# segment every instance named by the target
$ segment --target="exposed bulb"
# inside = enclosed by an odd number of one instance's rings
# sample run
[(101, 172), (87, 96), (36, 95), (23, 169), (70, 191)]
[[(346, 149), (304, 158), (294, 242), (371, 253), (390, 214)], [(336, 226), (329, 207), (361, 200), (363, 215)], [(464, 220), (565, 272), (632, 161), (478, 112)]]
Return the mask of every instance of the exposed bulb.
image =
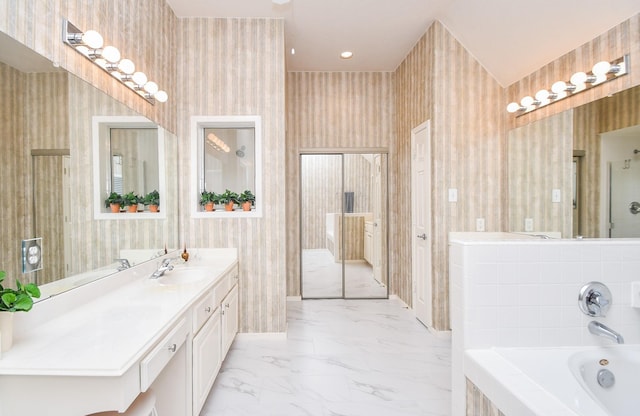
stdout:
[(89, 30), (82, 35), (82, 42), (86, 44), (89, 48), (94, 49), (100, 49), (103, 45), (103, 39), (101, 35), (97, 31), (93, 30)]
[(152, 95), (156, 93), (159, 89), (157, 84), (151, 80), (144, 85), (144, 90), (150, 94)]
[(565, 82), (563, 81), (557, 81), (557, 82), (553, 84), (551, 88), (554, 93), (559, 94), (560, 94), (566, 90), (567, 86)]
[(598, 77), (602, 75), (606, 75), (609, 71), (611, 68), (611, 64), (606, 61), (602, 61), (595, 64), (592, 69), (592, 73)]
[(147, 76), (142, 72), (135, 72), (132, 76), (132, 81), (139, 86), (144, 86), (147, 82)]
[(507, 110), (510, 113), (514, 113), (520, 110), (521, 108), (520, 104), (516, 103), (517, 102), (513, 102), (509, 104), (508, 103)]
[(570, 81), (573, 85), (577, 85), (584, 84), (587, 80), (587, 74), (584, 72), (577, 72), (571, 76)]
[(154, 94), (155, 99), (159, 102), (163, 103), (167, 101), (168, 97), (167, 93), (165, 91), (161, 90)]
[(534, 101), (533, 97), (529, 96), (525, 96), (521, 101), (521, 105), (524, 107), (528, 107), (532, 105), (534, 102)]
[(540, 89), (535, 95), (536, 100), (543, 102), (548, 99), (550, 94), (548, 93), (550, 92), (545, 89)]
[(106, 46), (102, 51), (101, 56), (107, 61), (113, 63), (117, 63), (120, 59), (121, 56), (119, 51), (116, 47), (110, 46)]
[(122, 73), (127, 74), (133, 74), (135, 70), (135, 66), (133, 62), (130, 60), (125, 58), (120, 61), (118, 65), (118, 68)]

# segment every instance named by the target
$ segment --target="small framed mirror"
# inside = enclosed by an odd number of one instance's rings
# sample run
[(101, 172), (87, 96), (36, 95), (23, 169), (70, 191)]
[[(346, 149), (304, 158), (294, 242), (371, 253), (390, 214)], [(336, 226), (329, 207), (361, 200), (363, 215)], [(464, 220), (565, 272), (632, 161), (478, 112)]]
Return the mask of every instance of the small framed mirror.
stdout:
[(262, 202), (261, 120), (261, 116), (201, 116), (192, 118), (192, 216), (197, 218), (254, 217), (262, 217)]
[(93, 124), (94, 200), (94, 219), (162, 219), (166, 218), (166, 205), (161, 202), (167, 195), (166, 190), (164, 142), (164, 130), (146, 118), (138, 116), (124, 117), (96, 116), (92, 118)]

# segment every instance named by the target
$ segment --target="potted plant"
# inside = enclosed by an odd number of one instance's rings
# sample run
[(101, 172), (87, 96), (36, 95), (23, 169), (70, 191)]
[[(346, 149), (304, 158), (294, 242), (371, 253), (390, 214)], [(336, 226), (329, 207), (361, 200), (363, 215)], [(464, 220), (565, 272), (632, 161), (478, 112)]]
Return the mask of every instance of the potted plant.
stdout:
[(250, 211), (255, 202), (255, 197), (253, 193), (249, 190), (247, 189), (239, 195), (237, 199), (238, 203), (242, 206), (243, 211)]
[(130, 192), (122, 196), (123, 201), (123, 205), (128, 208), (128, 212), (134, 213), (137, 212), (138, 207), (138, 203), (139, 203), (141, 198), (133, 192)]
[(214, 211), (215, 209), (215, 204), (219, 203), (219, 195), (215, 194), (215, 192), (209, 192), (205, 190), (201, 193), (201, 195), (200, 204), (204, 207), (205, 211)]
[(110, 207), (111, 208), (111, 212), (116, 213), (120, 212), (120, 208), (123, 202), (123, 199), (121, 195), (115, 192), (111, 192), (109, 196), (105, 199), (105, 207), (109, 208)]
[(158, 212), (159, 201), (160, 197), (159, 196), (159, 192), (156, 190), (153, 191), (148, 193), (144, 196), (143, 201), (142, 201), (145, 206), (149, 206), (150, 213), (151, 212)]
[(237, 203), (238, 199), (238, 194), (229, 190), (230, 189), (226, 189), (225, 192), (219, 195), (219, 202), (225, 206), (225, 210), (228, 211), (233, 211), (233, 206)]
[(4, 288), (2, 284), (6, 276), (5, 271), (0, 271), (0, 329), (1, 339), (0, 352), (6, 351), (11, 347), (13, 339), (13, 312), (23, 311), (26, 312), (32, 309), (33, 303), (33, 298), (40, 298), (40, 291), (35, 283), (30, 283), (23, 285), (20, 281), (16, 279), (16, 283), (17, 289)]

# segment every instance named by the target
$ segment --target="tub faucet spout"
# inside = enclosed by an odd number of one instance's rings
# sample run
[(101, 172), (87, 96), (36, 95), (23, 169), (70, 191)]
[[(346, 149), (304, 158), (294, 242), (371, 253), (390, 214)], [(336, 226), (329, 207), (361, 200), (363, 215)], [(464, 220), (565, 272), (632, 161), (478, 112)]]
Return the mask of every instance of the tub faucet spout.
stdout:
[(601, 336), (612, 340), (619, 344), (623, 344), (624, 342), (623, 336), (619, 333), (599, 322), (595, 321), (591, 321), (588, 325), (589, 332), (595, 335)]

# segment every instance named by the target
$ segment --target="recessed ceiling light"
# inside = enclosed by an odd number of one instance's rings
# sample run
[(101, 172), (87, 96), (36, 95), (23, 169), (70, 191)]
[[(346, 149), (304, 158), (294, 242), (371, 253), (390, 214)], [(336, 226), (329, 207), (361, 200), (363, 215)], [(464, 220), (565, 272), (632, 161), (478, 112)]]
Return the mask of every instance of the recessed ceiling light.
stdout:
[(341, 53), (340, 56), (343, 59), (351, 59), (353, 55), (353, 52), (349, 51), (345, 51)]
[(292, 47), (290, 51), (291, 56), (292, 55), (295, 55), (296, 51), (295, 52), (295, 48)]

